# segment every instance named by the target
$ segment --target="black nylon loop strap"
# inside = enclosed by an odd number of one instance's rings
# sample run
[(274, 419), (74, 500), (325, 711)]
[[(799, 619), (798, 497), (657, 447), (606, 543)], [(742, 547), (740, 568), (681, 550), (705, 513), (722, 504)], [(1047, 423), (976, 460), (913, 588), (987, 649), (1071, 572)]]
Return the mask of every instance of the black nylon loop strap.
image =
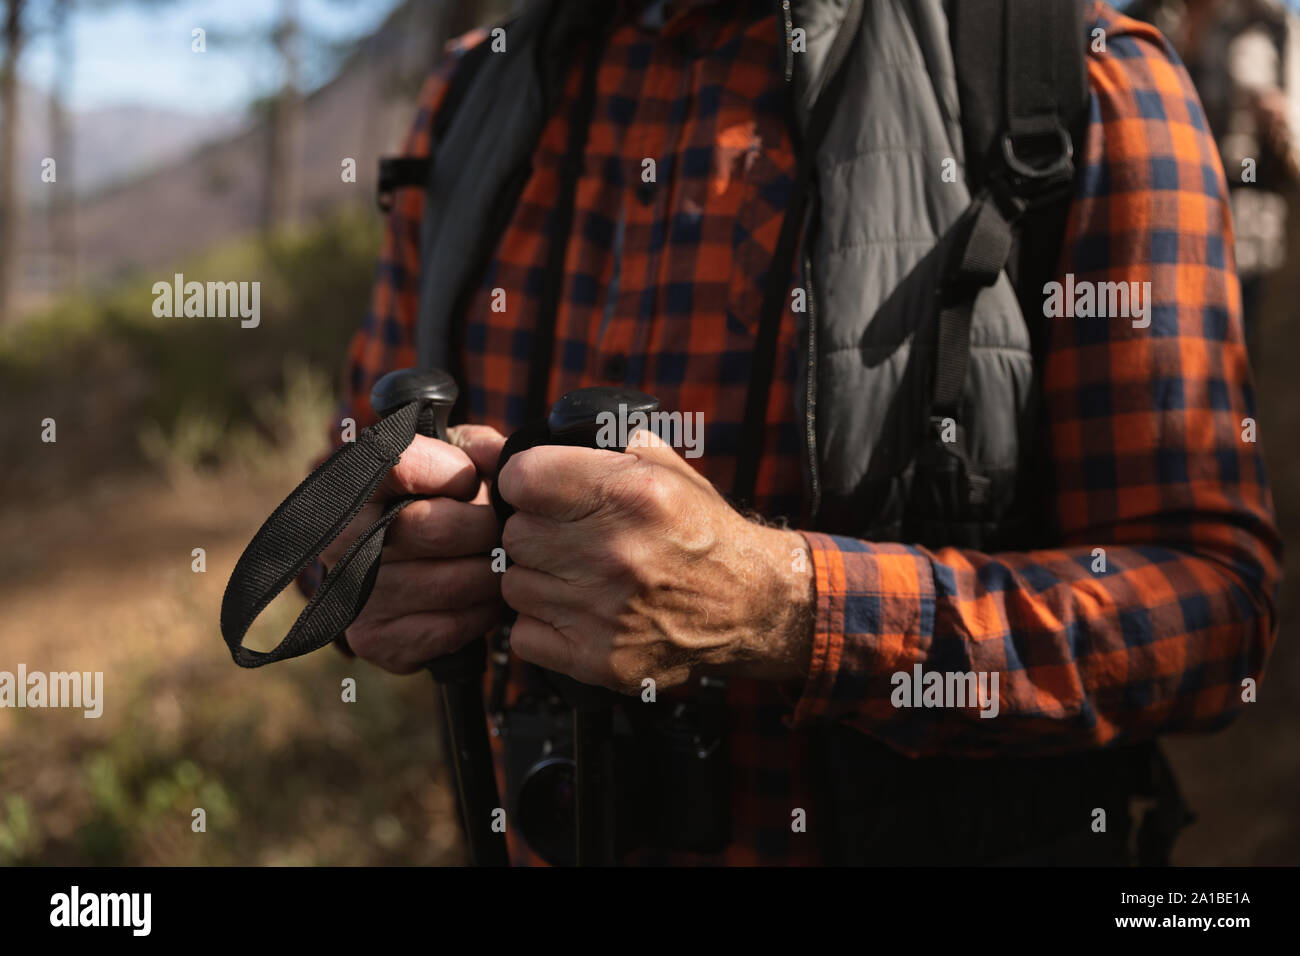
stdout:
[(979, 290), (995, 283), (1007, 261), (1014, 236), (1014, 219), (1009, 220), (992, 196), (986, 193), (975, 200), (965, 215), (967, 219), (953, 249), (944, 283), (937, 333), (935, 366), (931, 413), (959, 418), (958, 408), (969, 362), (969, 341), (973, 309)]
[(250, 668), (306, 654), (332, 641), (356, 619), (370, 594), (377, 572), (386, 528), (414, 497), (395, 499), (352, 544), (335, 567), (331, 569), (287, 635), (268, 653), (243, 647), (244, 636), (254, 620), (355, 518), (416, 436), (420, 402), (411, 402), (371, 427), (362, 430), (353, 442), (344, 444), (314, 470), (271, 514), (242, 554), (227, 585), (221, 608), (221, 631), (236, 664)]
[(1062, 3), (1037, 0), (1005, 0), (1004, 53), (1006, 58), (1005, 117), (1008, 131), (1014, 135), (1042, 133), (1060, 125), (1060, 82), (1057, 38), (1063, 35)]
[[(971, 0), (960, 17), (955, 53), (960, 75), (965, 75), (972, 105), (988, 109), (999, 101), (995, 72), (983, 67), (999, 28), (1006, 75), (1001, 79), (1001, 155), (974, 158), (986, 184), (965, 214), (951, 249), (940, 295), (932, 395), (931, 415), (960, 419), (960, 400), (969, 362), (972, 313), (979, 291), (994, 284), (1012, 259), (1018, 228), (1026, 211), (1066, 201), (1074, 175), (1071, 127), (1080, 103), (1079, 83), (1067, 82), (1081, 61), (1082, 28), (1079, 9), (1068, 0)], [(985, 159), (993, 164), (991, 170), (983, 167)], [(1081, 102), (1087, 102), (1085, 83)]]

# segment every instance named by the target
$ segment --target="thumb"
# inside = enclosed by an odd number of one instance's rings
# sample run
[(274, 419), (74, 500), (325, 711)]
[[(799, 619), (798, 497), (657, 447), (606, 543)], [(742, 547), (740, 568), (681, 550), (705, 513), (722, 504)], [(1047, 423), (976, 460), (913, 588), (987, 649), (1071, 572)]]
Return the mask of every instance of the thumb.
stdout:
[(506, 438), (494, 428), (483, 425), (466, 424), (453, 427), (448, 430), (448, 442), (463, 450), (473, 463), (480, 477), (486, 480), (495, 480), (498, 461)]

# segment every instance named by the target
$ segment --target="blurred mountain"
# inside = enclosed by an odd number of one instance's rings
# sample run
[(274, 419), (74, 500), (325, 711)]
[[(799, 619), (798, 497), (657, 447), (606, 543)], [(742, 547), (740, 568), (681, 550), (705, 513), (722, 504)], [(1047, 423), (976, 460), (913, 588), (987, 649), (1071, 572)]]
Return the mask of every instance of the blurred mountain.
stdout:
[[(112, 184), (171, 163), (205, 141), (228, 135), (241, 123), (241, 117), (233, 114), (197, 114), (137, 105), (124, 105), (73, 113), (69, 119), (74, 131), (72, 183), (79, 198), (84, 198)], [(54, 155), (49, 124), (51, 99), (46, 92), (20, 85), (19, 170), (28, 171), (19, 181), (20, 198), (26, 203), (43, 201), (48, 188), (37, 173), (42, 159)]]
[[(71, 230), (75, 237), (77, 282), (88, 289), (134, 275), (148, 281), (170, 280), (169, 264), (218, 242), (259, 231), (266, 194), (271, 140), (269, 122), (256, 114), (238, 125), (228, 117), (174, 116), (161, 110), (121, 108), (79, 132), (77, 179), (92, 172), (104, 186), (91, 194), (79, 183)], [(304, 98), (302, 149), (297, 161), (301, 196), (300, 221), (307, 225), (348, 204), (373, 204), (377, 158), (399, 151), (414, 117), (418, 92), (449, 38), (503, 13), (508, 6), (499, 0), (409, 0), (397, 7), (375, 33), (358, 42), (333, 79)], [(21, 315), (47, 303), (58, 290), (65, 265), (54, 256), (52, 238), (59, 227), (37, 180), (37, 204), (27, 206), (23, 223), (16, 313)], [(355, 182), (344, 182), (341, 174), (345, 160), (355, 161)], [(37, 127), (45, 122), (45, 110), (38, 106), (28, 114)], [(195, 276), (197, 280), (256, 279), (252, 276)]]

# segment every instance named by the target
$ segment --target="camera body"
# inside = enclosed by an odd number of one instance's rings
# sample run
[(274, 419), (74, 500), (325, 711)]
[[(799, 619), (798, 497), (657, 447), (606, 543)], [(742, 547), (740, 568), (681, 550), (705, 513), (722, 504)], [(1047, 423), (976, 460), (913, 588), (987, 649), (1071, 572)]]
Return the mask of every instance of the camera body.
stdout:
[[(614, 708), (615, 845), (618, 856), (641, 849), (704, 853), (719, 853), (730, 841), (729, 768), (727, 759), (725, 683), (706, 679), (690, 697), (646, 701), (637, 697), (624, 698)], [(508, 815), (533, 852), (552, 865), (572, 865), (575, 861), (574, 805), (575, 787), (572, 708), (543, 682), (540, 691), (523, 696), (499, 721), (505, 742)]]

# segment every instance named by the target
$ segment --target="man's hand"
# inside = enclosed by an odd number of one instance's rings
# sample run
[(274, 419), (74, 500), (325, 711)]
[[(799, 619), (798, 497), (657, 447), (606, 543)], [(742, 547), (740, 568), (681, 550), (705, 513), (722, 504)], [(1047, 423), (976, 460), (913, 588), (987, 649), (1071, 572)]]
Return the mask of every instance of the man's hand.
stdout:
[(502, 598), (521, 615), (511, 631), (511, 647), (521, 658), (582, 681), (632, 693), (649, 677), (661, 688), (682, 684), (695, 674), (736, 675), (777, 681), (805, 676), (811, 654), (813, 589), (806, 541), (796, 532), (767, 528), (745, 519), (679, 456), (650, 431), (638, 431), (624, 453), (557, 446), (538, 446), (513, 456), (499, 475), (501, 493), (517, 510), (505, 526), (502, 543), (514, 563), (502, 580)]
[(378, 517), (386, 501), (411, 494), (433, 496), (407, 505), (388, 528), (375, 586), (361, 614), (345, 633), (348, 645), (357, 656), (393, 673), (412, 673), (429, 659), (447, 654), (489, 631), (500, 618), (500, 574), (492, 571), (490, 552), (497, 542), (498, 525), (481, 476), (493, 476), (504, 439), (496, 430), (481, 426), (464, 426), (450, 430), (453, 444), (418, 435), (371, 500), (342, 534), (321, 555), (326, 567), (333, 566), (358, 534)]

